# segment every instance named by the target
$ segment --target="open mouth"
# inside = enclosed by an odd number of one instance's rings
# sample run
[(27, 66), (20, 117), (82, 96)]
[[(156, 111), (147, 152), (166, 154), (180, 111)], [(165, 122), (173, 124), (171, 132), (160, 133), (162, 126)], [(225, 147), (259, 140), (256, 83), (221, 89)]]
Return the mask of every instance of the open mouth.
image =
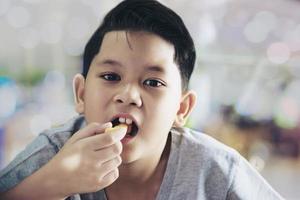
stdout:
[(124, 124), (127, 125), (128, 129), (127, 127), (126, 137), (127, 136), (133, 137), (137, 135), (138, 131), (138, 127), (134, 121), (130, 119), (126, 118), (119, 117), (121, 118), (117, 118), (113, 120), (112, 121), (113, 127), (114, 127), (120, 124)]

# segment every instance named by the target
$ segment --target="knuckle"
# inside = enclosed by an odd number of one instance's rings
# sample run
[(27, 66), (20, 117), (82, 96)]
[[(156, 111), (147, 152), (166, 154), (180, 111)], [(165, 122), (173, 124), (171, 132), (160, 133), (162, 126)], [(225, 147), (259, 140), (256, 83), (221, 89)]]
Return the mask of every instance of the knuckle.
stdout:
[(87, 131), (88, 129), (91, 130), (97, 130), (99, 127), (99, 123), (95, 122), (91, 122), (88, 126)]
[(112, 171), (104, 177), (104, 181), (108, 184), (110, 184), (116, 180), (119, 176), (119, 171), (120, 170), (116, 169)]
[(91, 127), (98, 127), (99, 125), (100, 124), (96, 122), (92, 122), (88, 125)]
[(119, 176), (119, 171), (117, 168), (104, 175), (102, 173), (102, 176), (98, 176), (97, 182), (95, 185), (94, 183), (95, 187), (94, 189), (97, 191), (106, 187), (113, 183)]
[(113, 153), (118, 154), (118, 155), (122, 153), (122, 145), (121, 145), (117, 143), (114, 145), (113, 146)]
[(97, 192), (97, 191), (102, 189), (101, 184), (102, 183), (101, 179), (97, 179), (91, 187), (92, 192)]
[(106, 162), (103, 166), (103, 167), (105, 171), (109, 171), (113, 169), (113, 170), (117, 169), (117, 168), (121, 163), (122, 162), (120, 158), (117, 157), (111, 160)]
[(113, 169), (117, 167), (115, 162), (113, 161), (115, 160), (111, 160), (110, 162), (109, 160), (106, 166), (107, 171), (109, 169)]
[(99, 168), (99, 163), (95, 161), (93, 161), (91, 165), (90, 163), (89, 169), (86, 170), (90, 170), (97, 171)]
[(119, 176), (119, 170), (117, 168), (115, 171), (114, 169), (113, 176), (113, 180), (116, 180)]
[(122, 161), (121, 157), (119, 156), (117, 156), (116, 159), (117, 166), (121, 165)]
[(106, 144), (113, 144), (114, 143), (114, 139), (111, 134), (106, 134), (104, 139)]

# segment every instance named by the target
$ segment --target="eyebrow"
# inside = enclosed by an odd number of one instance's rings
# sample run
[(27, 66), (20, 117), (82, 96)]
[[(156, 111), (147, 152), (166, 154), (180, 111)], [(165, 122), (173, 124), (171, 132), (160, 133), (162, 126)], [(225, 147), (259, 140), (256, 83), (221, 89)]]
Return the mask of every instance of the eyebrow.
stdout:
[(105, 60), (98, 62), (97, 65), (107, 65), (120, 66), (120, 67), (123, 66), (121, 63), (115, 60), (109, 59), (105, 59)]
[[(108, 65), (121, 67), (124, 65), (118, 61), (111, 59), (105, 59), (97, 63), (97, 65)], [(162, 67), (158, 65), (151, 65), (146, 67), (146, 71), (150, 71), (162, 73), (165, 73), (165, 69)]]
[(147, 69), (147, 71), (152, 71), (156, 72), (165, 73), (165, 69), (164, 69), (161, 67), (157, 65), (153, 65), (155, 66), (149, 66), (145, 69)]

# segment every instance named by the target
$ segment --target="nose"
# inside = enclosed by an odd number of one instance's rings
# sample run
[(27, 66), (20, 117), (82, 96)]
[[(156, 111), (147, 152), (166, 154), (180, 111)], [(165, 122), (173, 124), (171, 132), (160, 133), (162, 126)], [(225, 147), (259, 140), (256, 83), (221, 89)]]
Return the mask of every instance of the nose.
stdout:
[(114, 98), (114, 102), (116, 102), (120, 104), (131, 105), (139, 107), (143, 106), (142, 105), (142, 101), (139, 90), (136, 86), (129, 85), (125, 85), (127, 86), (120, 88), (120, 89), (117, 94), (116, 94)]

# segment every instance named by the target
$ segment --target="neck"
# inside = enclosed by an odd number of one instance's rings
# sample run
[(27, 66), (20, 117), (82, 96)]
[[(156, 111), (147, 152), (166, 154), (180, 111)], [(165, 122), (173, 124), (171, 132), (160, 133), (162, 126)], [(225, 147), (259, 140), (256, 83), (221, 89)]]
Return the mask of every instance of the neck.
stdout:
[(134, 162), (129, 164), (122, 164), (119, 168), (119, 172), (120, 176), (115, 182), (106, 189), (106, 191), (110, 197), (112, 193), (114, 197), (115, 191), (119, 191), (117, 193), (121, 195), (122, 191), (128, 196), (129, 193), (135, 196), (140, 193), (145, 195), (149, 194), (157, 194), (163, 179), (168, 160), (170, 150), (171, 142), (171, 138), (169, 134), (167, 141), (162, 149), (160, 154), (156, 153), (145, 158)]

